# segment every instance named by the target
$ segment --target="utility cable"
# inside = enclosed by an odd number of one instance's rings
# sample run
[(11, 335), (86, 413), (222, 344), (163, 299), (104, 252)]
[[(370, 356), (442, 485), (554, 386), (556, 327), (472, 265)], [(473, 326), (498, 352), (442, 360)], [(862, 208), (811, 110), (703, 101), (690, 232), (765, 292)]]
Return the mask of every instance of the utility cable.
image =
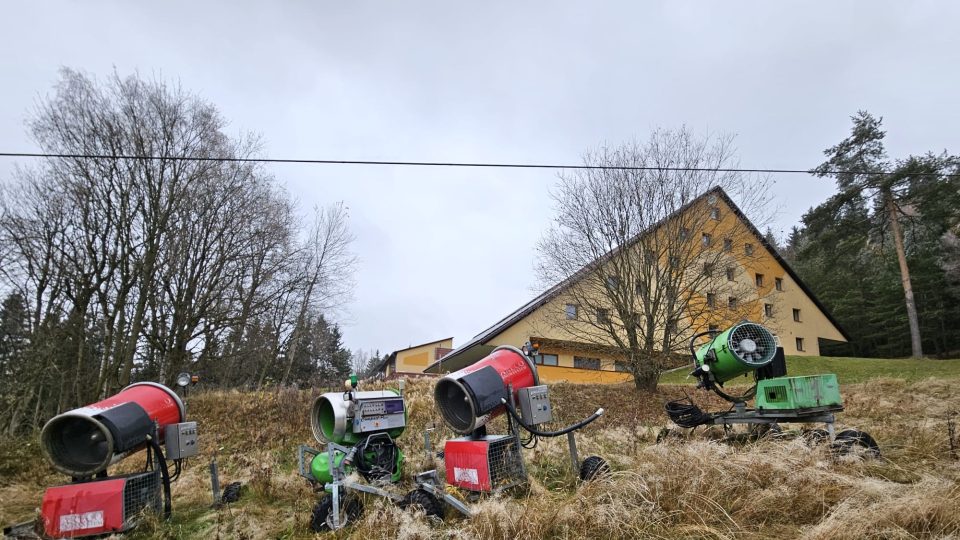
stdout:
[[(199, 162), (262, 163), (295, 164), (385, 166), (495, 168), (532, 169), (613, 170), (673, 172), (703, 172), (736, 173), (834, 175), (893, 176), (903, 173), (888, 171), (856, 170), (830, 170), (814, 172), (810, 170), (798, 169), (754, 168), (726, 168), (612, 165), (572, 165), (537, 163), (454, 162), (387, 160), (360, 160), (289, 158), (218, 157), (210, 156), (160, 156), (119, 154), (115, 155), (70, 153), (0, 152), (0, 158), (110, 159), (117, 160)], [(903, 175), (913, 177), (960, 177), (960, 173), (950, 173), (918, 172)]]

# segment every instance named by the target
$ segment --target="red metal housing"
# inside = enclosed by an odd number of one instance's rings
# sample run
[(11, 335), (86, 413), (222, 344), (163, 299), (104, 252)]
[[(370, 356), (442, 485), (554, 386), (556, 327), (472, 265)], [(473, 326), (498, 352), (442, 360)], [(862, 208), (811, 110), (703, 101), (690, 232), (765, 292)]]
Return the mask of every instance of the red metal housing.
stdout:
[(504, 413), (505, 407), (500, 405), (486, 412), (478, 411), (478, 402), (485, 396), (477, 396), (474, 388), (464, 383), (464, 378), (488, 367), (493, 369), (499, 376), (500, 380), (497, 390), (512, 388), (514, 395), (521, 389), (539, 384), (536, 368), (532, 361), (516, 348), (502, 345), (480, 361), (441, 378), (435, 388), (435, 400), (447, 424), (456, 431), (463, 434), (469, 433), (484, 425), (492, 419)]
[(41, 518), (46, 536), (56, 538), (70, 538), (124, 531), (133, 527), (145, 508), (159, 511), (161, 503), (160, 479), (157, 471), (148, 472), (101, 480), (68, 484), (47, 489), (43, 497), (41, 509)]
[(523, 468), (522, 457), (515, 437), (504, 435), (492, 435), (477, 439), (464, 437), (445, 441), (444, 458), (447, 483), (470, 491), (487, 492), (496, 491), (522, 483), (526, 478)]
[(160, 384), (149, 382), (141, 382), (130, 385), (114, 396), (92, 404), (60, 414), (47, 422), (41, 433), (41, 444), (52, 465), (62, 473), (75, 477), (89, 477), (102, 471), (128, 454), (141, 448), (146, 437), (156, 424), (158, 443), (162, 443), (166, 425), (178, 423), (185, 420), (185, 409), (183, 403), (174, 391)]

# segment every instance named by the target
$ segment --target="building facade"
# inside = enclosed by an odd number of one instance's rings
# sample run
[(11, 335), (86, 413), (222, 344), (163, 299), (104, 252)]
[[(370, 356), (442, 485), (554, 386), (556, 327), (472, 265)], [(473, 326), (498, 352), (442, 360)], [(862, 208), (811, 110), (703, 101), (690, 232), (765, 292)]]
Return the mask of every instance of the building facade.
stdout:
[(453, 351), (453, 337), (443, 339), (410, 347), (392, 352), (384, 358), (376, 369), (373, 375), (380, 378), (390, 378), (422, 376), (426, 367)]
[[(696, 257), (686, 262), (688, 275), (696, 264), (696, 279), (686, 281), (695, 283), (683, 298), (688, 308), (673, 326), (679, 325), (679, 333), (690, 335), (712, 329), (723, 329), (744, 319), (759, 323), (774, 331), (786, 355), (819, 355), (819, 340), (846, 341), (846, 334), (785, 261), (720, 188), (713, 188), (677, 212), (702, 212), (704, 217), (692, 231), (668, 222), (680, 216), (667, 217), (657, 230), (645, 231), (643, 235), (662, 235), (672, 226), (671, 233), (688, 242), (699, 242)], [(426, 367), (426, 373), (444, 373), (454, 371), (479, 360), (500, 345), (521, 346), (528, 342), (537, 343), (541, 350), (536, 359), (541, 379), (546, 382), (618, 383), (633, 380), (618, 348), (600, 338), (584, 339), (602, 318), (610, 316), (602, 300), (594, 301), (581, 285), (582, 280), (603, 278), (603, 261), (598, 260), (589, 272), (580, 273), (553, 287), (497, 322), (460, 347)], [(663, 255), (654, 265), (676, 264)], [(615, 277), (606, 277), (606, 287), (618, 286)], [(686, 354), (680, 346), (676, 353)]]

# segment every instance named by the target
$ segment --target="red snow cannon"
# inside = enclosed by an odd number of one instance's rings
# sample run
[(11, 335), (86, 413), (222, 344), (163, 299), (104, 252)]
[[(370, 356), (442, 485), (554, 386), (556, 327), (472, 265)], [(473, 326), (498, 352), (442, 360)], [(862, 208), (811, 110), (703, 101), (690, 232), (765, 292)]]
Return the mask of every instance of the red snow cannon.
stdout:
[[(440, 379), (435, 388), (435, 400), (446, 423), (459, 434), (470, 434), (504, 412), (503, 398), (511, 403), (520, 389), (540, 385), (536, 367), (531, 359), (517, 348), (510, 346), (500, 346), (484, 359)], [(514, 395), (510, 395), (511, 389)]]
[(143, 448), (156, 425), (158, 443), (163, 442), (166, 426), (185, 421), (185, 408), (179, 396), (172, 390), (160, 384), (149, 382), (141, 382), (130, 385), (116, 395), (93, 404), (63, 413), (48, 421), (41, 432), (42, 447), (54, 468), (68, 476), (80, 478), (95, 475), (132, 452)]
[[(185, 421), (185, 407), (179, 396), (169, 388), (153, 382), (140, 382), (129, 386), (110, 398), (58, 415), (47, 422), (41, 433), (41, 444), (52, 466), (71, 477), (73, 483), (49, 488), (44, 494), (40, 515), (46, 537), (70, 538), (126, 531), (134, 527), (147, 510), (168, 516), (170, 512), (170, 483), (179, 476), (182, 460), (197, 455), (197, 423)], [(149, 448), (147, 463), (142, 471), (110, 477), (107, 470), (111, 465), (144, 448)], [(173, 472), (167, 466), (172, 460)], [(160, 445), (165, 442), (166, 452)]]

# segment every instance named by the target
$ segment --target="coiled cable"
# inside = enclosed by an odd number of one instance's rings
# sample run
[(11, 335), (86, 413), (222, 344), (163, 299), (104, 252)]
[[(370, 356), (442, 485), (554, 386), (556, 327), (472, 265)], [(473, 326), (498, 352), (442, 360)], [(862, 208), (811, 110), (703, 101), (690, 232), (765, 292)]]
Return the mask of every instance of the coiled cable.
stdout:
[(701, 409), (688, 397), (675, 400), (667, 402), (664, 407), (667, 414), (676, 425), (685, 428), (692, 428), (712, 422), (712, 416)]

